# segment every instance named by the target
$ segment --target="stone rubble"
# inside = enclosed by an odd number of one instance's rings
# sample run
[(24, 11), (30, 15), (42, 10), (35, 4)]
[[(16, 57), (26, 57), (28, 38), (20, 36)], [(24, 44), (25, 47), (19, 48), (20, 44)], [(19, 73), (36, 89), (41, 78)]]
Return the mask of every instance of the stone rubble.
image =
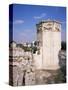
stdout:
[[(10, 51), (10, 61), (9, 61), (9, 64), (12, 68), (11, 69), (13, 69), (12, 73), (13, 72), (13, 77), (11, 79), (13, 80), (9, 80), (13, 82), (13, 86), (22, 86), (22, 85), (35, 85), (35, 68), (33, 64), (32, 55), (31, 55), (32, 53), (31, 52), (23, 52), (24, 54), (22, 54), (22, 49), (21, 48), (19, 49), (19, 47), (18, 48), (14, 45), (14, 46), (12, 50), (13, 50), (13, 54), (12, 54), (12, 51)], [(12, 58), (15, 58), (13, 60), (11, 60)], [(13, 55), (14, 54), (14, 55)], [(12, 55), (13, 55), (13, 56)], [(12, 57), (12, 58), (11, 57)], [(11, 76), (11, 75), (10, 76)], [(13, 79), (12, 79), (13, 78)]]

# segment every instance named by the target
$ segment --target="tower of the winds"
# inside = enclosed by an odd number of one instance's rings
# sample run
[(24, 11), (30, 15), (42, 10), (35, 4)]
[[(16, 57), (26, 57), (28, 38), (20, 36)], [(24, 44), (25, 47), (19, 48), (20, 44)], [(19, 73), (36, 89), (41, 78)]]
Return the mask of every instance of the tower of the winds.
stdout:
[(37, 51), (35, 55), (34, 53), (34, 57), (36, 69), (44, 69), (51, 70), (55, 70), (59, 68), (59, 58), (58, 57), (59, 51), (61, 48), (61, 26), (60, 22), (56, 21), (46, 20), (48, 21), (42, 21), (38, 24), (37, 25), (37, 47), (38, 51)]

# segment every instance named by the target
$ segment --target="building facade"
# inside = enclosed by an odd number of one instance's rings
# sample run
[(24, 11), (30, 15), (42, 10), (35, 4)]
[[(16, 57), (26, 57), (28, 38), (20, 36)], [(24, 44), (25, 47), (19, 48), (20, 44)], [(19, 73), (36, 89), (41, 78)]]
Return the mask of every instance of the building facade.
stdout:
[(59, 68), (59, 60), (58, 55), (61, 48), (61, 23), (57, 21), (54, 21), (48, 20), (46, 21), (42, 21), (38, 24), (37, 25), (37, 47), (38, 51), (37, 51), (35, 55), (34, 53), (34, 57), (36, 69), (44, 69), (51, 70), (55, 70)]

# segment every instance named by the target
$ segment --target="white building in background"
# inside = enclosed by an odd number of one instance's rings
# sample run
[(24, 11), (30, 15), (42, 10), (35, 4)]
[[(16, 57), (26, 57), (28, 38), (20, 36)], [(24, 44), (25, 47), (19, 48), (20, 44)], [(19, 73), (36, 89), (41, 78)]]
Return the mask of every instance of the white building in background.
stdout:
[(17, 57), (22, 56), (20, 57), (24, 56), (25, 52), (24, 54), (24, 49), (23, 49), (19, 47), (17, 47), (16, 41), (15, 43), (14, 41), (10, 43), (10, 49), (9, 56)]
[(59, 68), (59, 58), (58, 57), (59, 51), (61, 48), (61, 26), (60, 22), (56, 21), (46, 20), (48, 21), (42, 21), (38, 24), (37, 25), (37, 42), (38, 46), (37, 44), (38, 50), (36, 53), (37, 54), (32, 55), (34, 56), (34, 60), (36, 69), (44, 69), (51, 70), (55, 70)]

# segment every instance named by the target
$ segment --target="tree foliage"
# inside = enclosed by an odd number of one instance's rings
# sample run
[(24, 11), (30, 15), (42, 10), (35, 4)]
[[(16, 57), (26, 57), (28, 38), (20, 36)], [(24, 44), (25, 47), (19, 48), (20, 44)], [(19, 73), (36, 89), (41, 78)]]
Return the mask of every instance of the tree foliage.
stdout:
[(66, 42), (63, 42), (62, 40), (61, 45), (61, 50), (66, 50)]

